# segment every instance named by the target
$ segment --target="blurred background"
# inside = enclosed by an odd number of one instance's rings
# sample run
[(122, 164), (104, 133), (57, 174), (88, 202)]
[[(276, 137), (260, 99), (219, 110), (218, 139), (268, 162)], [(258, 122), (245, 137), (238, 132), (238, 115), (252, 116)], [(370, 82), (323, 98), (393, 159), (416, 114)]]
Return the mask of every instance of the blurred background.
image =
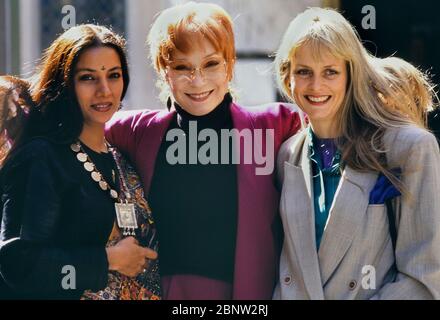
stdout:
[[(231, 15), (235, 23), (238, 60), (236, 68), (234, 84), (239, 94), (239, 102), (245, 105), (256, 105), (281, 99), (276, 88), (272, 68), (273, 55), (288, 24), (296, 15), (308, 7), (317, 6), (337, 8), (355, 26), (366, 46), (372, 53), (380, 57), (394, 55), (404, 58), (422, 69), (431, 72), (435, 84), (440, 83), (440, 20), (437, 16), (440, 10), (440, 2), (436, 0), (249, 0), (210, 0), (225, 8)], [(158, 101), (158, 91), (155, 86), (156, 78), (149, 61), (145, 42), (148, 31), (156, 15), (162, 10), (177, 3), (187, 2), (180, 0), (5, 0), (0, 0), (0, 74), (11, 74), (24, 77), (29, 77), (43, 51), (63, 30), (67, 23), (97, 23), (112, 27), (116, 31), (125, 36), (128, 42), (128, 52), (131, 76), (131, 82), (125, 103), (127, 109), (159, 109), (165, 107)]]

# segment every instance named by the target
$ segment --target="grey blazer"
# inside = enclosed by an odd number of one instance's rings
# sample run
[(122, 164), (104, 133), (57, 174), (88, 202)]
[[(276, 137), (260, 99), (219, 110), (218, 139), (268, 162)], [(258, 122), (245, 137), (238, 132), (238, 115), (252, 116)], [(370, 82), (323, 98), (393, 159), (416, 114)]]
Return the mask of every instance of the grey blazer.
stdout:
[(396, 228), (398, 233), (395, 253), (390, 238), (388, 221), (385, 205), (369, 205), (369, 195), (379, 175), (375, 173), (363, 173), (346, 166), (342, 174), (328, 218), (320, 247), (317, 253), (315, 238), (312, 177), (308, 151), (309, 138), (305, 130), (292, 137), (283, 144), (278, 155), (278, 180), (281, 191), (280, 211), (285, 235), (280, 262), (280, 274), (273, 298), (280, 299), (440, 299), (440, 155), (437, 141), (431, 133), (413, 126), (401, 128), (388, 129), (384, 137), (388, 162), (391, 168), (400, 167), (403, 172), (402, 179), (411, 196), (394, 198)]

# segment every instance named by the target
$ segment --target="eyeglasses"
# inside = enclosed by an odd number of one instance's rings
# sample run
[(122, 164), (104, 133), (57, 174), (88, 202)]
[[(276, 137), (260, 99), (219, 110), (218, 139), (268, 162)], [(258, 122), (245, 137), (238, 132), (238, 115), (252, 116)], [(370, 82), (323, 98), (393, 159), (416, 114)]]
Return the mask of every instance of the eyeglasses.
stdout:
[(214, 59), (207, 62), (203, 64), (203, 66), (196, 68), (188, 64), (184, 63), (172, 63), (166, 67), (167, 72), (168, 76), (176, 81), (192, 82), (196, 77), (197, 70), (199, 72), (202, 79), (207, 80), (217, 80), (226, 77), (226, 61), (222, 59)]

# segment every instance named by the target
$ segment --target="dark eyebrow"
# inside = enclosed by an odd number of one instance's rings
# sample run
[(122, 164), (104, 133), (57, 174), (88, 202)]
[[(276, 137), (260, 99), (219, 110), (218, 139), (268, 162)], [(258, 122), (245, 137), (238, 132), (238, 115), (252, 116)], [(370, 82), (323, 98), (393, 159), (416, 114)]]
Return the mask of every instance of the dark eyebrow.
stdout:
[(118, 70), (122, 70), (122, 67), (118, 66), (112, 68), (107, 72), (110, 72)]
[[(88, 68), (80, 68), (76, 70), (75, 73), (84, 72), (89, 72), (93, 73), (98, 71), (97, 70)], [(122, 67), (118, 66), (116, 66), (112, 68), (107, 71), (110, 72), (118, 70), (122, 70)]]
[(88, 68), (80, 68), (76, 70), (75, 73), (84, 72), (96, 72), (96, 70)]

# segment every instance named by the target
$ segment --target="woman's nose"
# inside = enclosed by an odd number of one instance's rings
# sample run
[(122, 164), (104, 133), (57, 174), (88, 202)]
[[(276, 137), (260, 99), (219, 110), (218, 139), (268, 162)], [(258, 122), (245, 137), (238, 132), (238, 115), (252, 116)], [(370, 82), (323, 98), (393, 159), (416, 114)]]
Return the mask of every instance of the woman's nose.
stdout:
[(205, 81), (205, 77), (201, 68), (195, 68), (197, 69), (193, 69), (193, 70), (190, 77), (190, 81), (192, 85), (196, 86), (204, 84)]
[(99, 84), (98, 94), (101, 96), (107, 96), (111, 95), (111, 90), (108, 82), (105, 78), (104, 80), (101, 80)]
[(322, 79), (318, 76), (313, 76), (310, 81), (310, 84), (309, 84), (312, 89), (318, 91), (320, 88), (322, 84)]

